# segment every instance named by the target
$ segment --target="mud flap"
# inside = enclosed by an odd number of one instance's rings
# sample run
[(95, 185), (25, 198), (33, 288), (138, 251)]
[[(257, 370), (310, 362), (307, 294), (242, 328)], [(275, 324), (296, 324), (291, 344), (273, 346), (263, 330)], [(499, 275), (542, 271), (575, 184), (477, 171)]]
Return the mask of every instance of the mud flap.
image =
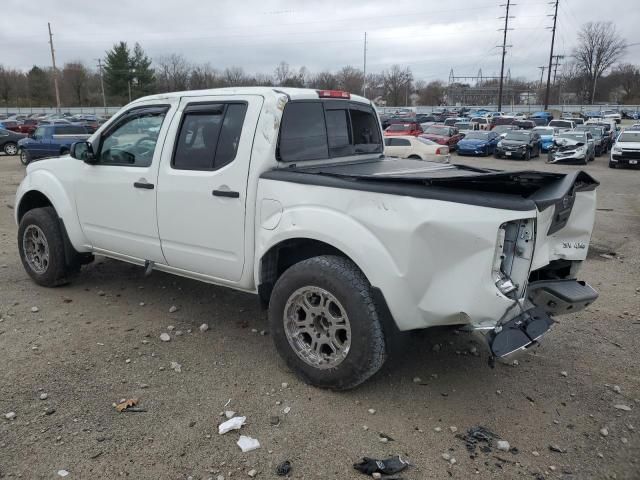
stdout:
[(531, 347), (540, 337), (546, 333), (555, 322), (549, 314), (539, 307), (534, 307), (524, 312), (503, 325), (499, 331), (495, 331), (490, 333), (487, 338), (490, 349), (493, 355), (498, 358), (502, 358), (521, 350)]

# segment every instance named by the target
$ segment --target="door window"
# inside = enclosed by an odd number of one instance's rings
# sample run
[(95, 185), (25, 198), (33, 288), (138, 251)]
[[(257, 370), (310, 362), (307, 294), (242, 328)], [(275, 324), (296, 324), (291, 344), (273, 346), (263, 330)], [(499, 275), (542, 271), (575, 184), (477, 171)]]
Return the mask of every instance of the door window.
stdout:
[(235, 103), (231, 104), (212, 104), (187, 106), (182, 121), (178, 135), (172, 163), (173, 169), (190, 170), (216, 170), (232, 162), (235, 158), (238, 148), (247, 105), (243, 103)]
[(103, 137), (97, 159), (98, 164), (146, 167), (151, 166), (159, 134), (167, 109), (157, 110), (142, 109), (138, 112), (130, 112)]

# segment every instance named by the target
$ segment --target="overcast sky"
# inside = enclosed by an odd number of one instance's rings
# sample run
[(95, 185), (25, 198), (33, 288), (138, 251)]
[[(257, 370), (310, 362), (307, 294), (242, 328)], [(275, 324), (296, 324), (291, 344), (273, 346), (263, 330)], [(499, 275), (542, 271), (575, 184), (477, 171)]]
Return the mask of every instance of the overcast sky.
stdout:
[[(303, 65), (313, 72), (326, 69), (334, 71), (347, 64), (362, 68), (364, 31), (368, 36), (367, 72), (379, 72), (395, 63), (410, 66), (417, 80), (447, 79), (452, 68), (456, 75), (476, 75), (480, 68), (485, 76), (499, 75), (502, 32), (504, 8), (499, 6), (504, 0), (372, 0), (368, 1), (322, 0), (237, 0), (233, 1), (187, 0), (3, 0), (0, 21), (0, 65), (27, 70), (33, 65), (51, 65), (46, 22), (51, 22), (58, 65), (79, 60), (92, 67), (116, 41), (140, 42), (151, 58), (178, 52), (194, 63), (209, 63), (216, 69), (239, 65), (249, 72), (272, 73), (277, 63), (283, 60), (296, 68)], [(553, 6), (543, 0), (515, 0), (507, 43), (511, 45), (506, 58), (506, 68), (510, 68), (512, 77), (540, 78), (539, 66), (548, 64), (551, 32), (545, 28), (552, 23)], [(589, 21), (611, 21), (629, 43), (637, 41), (637, 26), (640, 15), (640, 0), (618, 0), (614, 3), (600, 0), (560, 0), (556, 53), (570, 55), (580, 25)], [(625, 61), (640, 63), (640, 44), (629, 47)]]

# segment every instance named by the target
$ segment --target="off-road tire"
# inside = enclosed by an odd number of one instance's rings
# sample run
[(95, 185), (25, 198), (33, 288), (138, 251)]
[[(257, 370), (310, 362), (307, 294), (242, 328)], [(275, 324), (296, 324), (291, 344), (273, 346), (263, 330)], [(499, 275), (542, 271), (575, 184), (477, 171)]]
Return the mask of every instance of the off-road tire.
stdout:
[[(67, 269), (65, 261), (65, 252), (62, 228), (57, 215), (53, 207), (44, 207), (30, 210), (21, 219), (18, 231), (18, 245), (20, 256), (23, 266), (28, 274), (37, 284), (47, 287), (54, 287), (68, 283), (68, 277), (71, 272)], [(30, 225), (34, 225), (40, 228), (44, 235), (48, 246), (49, 255), (48, 266), (43, 273), (36, 272), (29, 264), (25, 255), (23, 238), (25, 231)]]
[[(269, 324), (276, 348), (289, 367), (307, 383), (317, 387), (335, 390), (346, 390), (356, 387), (374, 375), (383, 365), (387, 355), (386, 342), (381, 320), (381, 308), (375, 304), (371, 285), (359, 268), (348, 259), (342, 257), (326, 255), (311, 258), (295, 264), (284, 272), (275, 284), (270, 300), (269, 309)], [(286, 335), (284, 323), (285, 307), (292, 294), (304, 287), (319, 287), (332, 294), (343, 306), (348, 317), (351, 329), (351, 344), (347, 356), (335, 368), (321, 369), (308, 364), (300, 358), (291, 346)]]

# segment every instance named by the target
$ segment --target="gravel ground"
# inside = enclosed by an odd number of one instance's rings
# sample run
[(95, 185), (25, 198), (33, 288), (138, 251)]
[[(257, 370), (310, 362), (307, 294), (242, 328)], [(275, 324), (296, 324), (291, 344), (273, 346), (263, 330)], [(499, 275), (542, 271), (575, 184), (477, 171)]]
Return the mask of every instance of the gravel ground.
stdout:
[[(15, 190), (25, 171), (15, 156), (0, 158), (0, 478), (58, 478), (58, 470), (70, 471), (68, 478), (95, 478), (242, 479), (254, 468), (258, 478), (276, 478), (274, 467), (285, 458), (293, 463), (291, 478), (355, 479), (366, 478), (351, 467), (362, 456), (381, 458), (399, 453), (415, 465), (402, 474), (404, 479), (491, 478), (640, 479), (640, 278), (640, 171), (610, 170), (603, 156), (585, 168), (603, 183), (599, 190), (597, 221), (590, 256), (580, 276), (600, 290), (600, 299), (585, 312), (563, 317), (538, 349), (521, 356), (518, 366), (501, 364), (489, 369), (487, 351), (469, 336), (444, 329), (406, 334), (382, 371), (362, 387), (346, 393), (325, 392), (300, 383), (274, 352), (265, 317), (253, 296), (155, 272), (145, 279), (142, 269), (100, 257), (71, 284), (54, 290), (38, 287), (25, 275), (17, 254), (13, 207)], [(518, 450), (480, 452), (472, 459), (458, 435), (477, 424), (489, 428)], [(241, 433), (258, 438), (262, 448), (242, 454), (236, 443), (240, 433), (217, 434), (223, 410), (234, 410), (248, 419)], [(481, 158), (453, 158), (459, 162), (508, 169), (533, 168), (566, 172), (579, 167), (546, 165), (540, 158), (527, 163)], [(143, 412), (118, 414), (112, 403), (136, 397)], [(158, 339), (163, 331), (171, 335), (169, 343)], [(210, 328), (202, 334), (198, 327), (206, 321)], [(181, 364), (180, 373), (171, 368), (171, 361)], [(630, 412), (613, 407), (619, 404), (630, 406)], [(14, 420), (4, 418), (7, 412), (16, 412)], [(442, 457), (444, 453), (457, 461), (453, 464)], [(381, 432), (393, 440), (380, 441)], [(553, 444), (564, 453), (549, 450)], [(613, 251), (612, 259), (600, 256)]]

